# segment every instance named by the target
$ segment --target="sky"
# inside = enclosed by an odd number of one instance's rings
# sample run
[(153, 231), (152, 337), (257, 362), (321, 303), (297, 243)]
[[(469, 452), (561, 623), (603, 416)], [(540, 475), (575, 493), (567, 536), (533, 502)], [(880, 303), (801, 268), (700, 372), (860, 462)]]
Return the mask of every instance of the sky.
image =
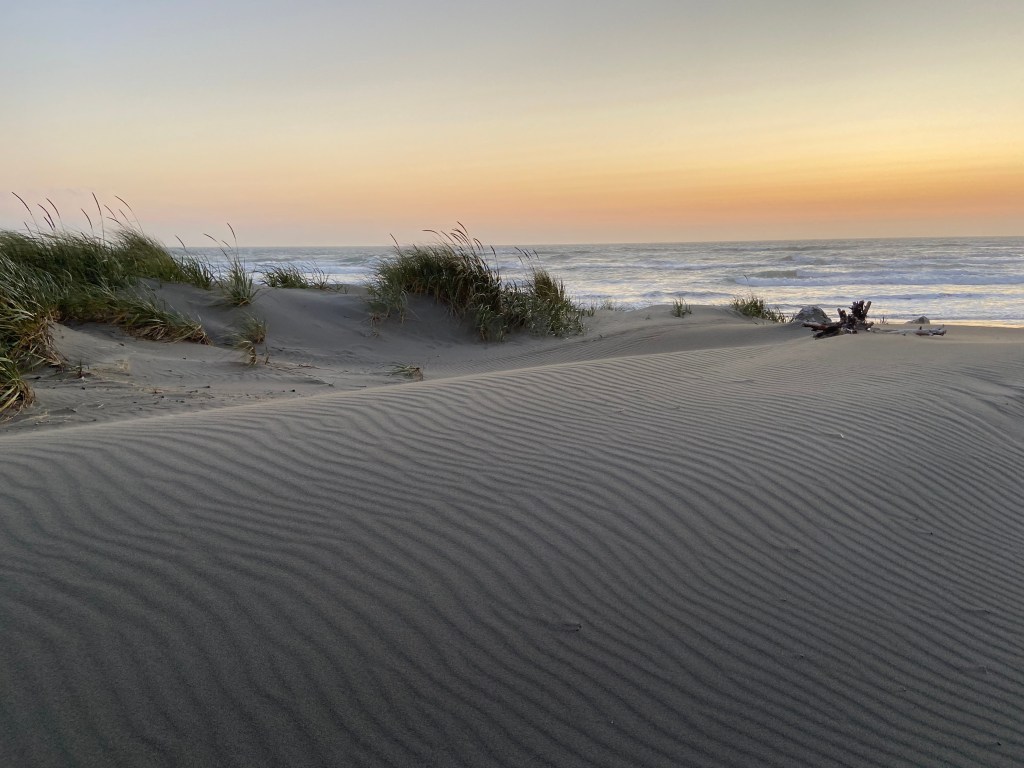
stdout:
[(0, 2), (0, 228), (20, 228), (29, 216), (13, 193), (34, 207), (51, 199), (69, 227), (87, 227), (83, 207), (96, 218), (93, 194), (116, 211), (126, 200), (148, 235), (198, 246), (237, 231), (239, 245), (382, 245), (425, 241), (424, 230), (451, 230), (459, 221), (484, 242), (500, 244), (700, 241), (917, 236), (1024, 235), (1024, 0), (404, 0), (48, 0), (43, 4)]

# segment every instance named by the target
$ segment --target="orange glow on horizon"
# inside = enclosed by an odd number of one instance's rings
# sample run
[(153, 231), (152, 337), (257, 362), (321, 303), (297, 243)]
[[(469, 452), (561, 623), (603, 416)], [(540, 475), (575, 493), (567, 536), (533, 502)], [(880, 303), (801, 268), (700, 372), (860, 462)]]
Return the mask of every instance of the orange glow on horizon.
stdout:
[[(387, 244), (389, 233), (404, 239), (462, 220), (487, 240), (517, 243), (997, 234), (1024, 235), (1024, 101), (1018, 96), (1024, 72), (1017, 31), (1024, 25), (1024, 4), (1000, 0), (989, 14), (951, 2), (930, 3), (927, 18), (896, 3), (819, 4), (796, 11), (706, 3), (698, 15), (689, 3), (661, 4), (648, 15), (602, 7), (589, 9), (585, 22), (565, 4), (548, 8), (549, 24), (540, 29), (526, 14), (474, 6), (473, 14), (443, 19), (460, 46), (423, 46), (423, 25), (433, 17), (412, 3), (399, 14), (381, 4), (363, 6), (360, 26), (345, 25), (351, 11), (346, 4), (319, 4), (302, 14), (247, 14), (248, 36), (208, 29), (208, 5), (182, 0), (172, 20), (218, 42), (181, 56), (180, 36), (160, 38), (153, 26), (144, 46), (126, 46), (100, 13), (50, 18), (45, 39), (14, 40), (0, 54), (22, 67), (6, 98), (22, 107), (0, 117), (5, 187), (33, 201), (50, 198), (72, 213), (91, 204), (91, 195), (127, 198), (156, 237), (192, 241), (229, 219), (248, 244)], [(25, 213), (13, 198), (0, 201), (0, 227), (19, 227)], [(87, 54), (120, 76), (96, 81), (78, 64)], [(18, 49), (45, 56), (49, 66), (25, 68), (16, 56)]]

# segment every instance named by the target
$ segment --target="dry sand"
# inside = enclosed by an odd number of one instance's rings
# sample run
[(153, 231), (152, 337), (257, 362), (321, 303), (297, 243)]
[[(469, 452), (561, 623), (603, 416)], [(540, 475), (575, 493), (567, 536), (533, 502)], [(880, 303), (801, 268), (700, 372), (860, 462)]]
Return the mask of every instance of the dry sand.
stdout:
[[(866, 334), (815, 341), (803, 328), (755, 324), (713, 307), (681, 320), (663, 306), (635, 312), (600, 312), (583, 337), (479, 343), (430, 305), (415, 305), (416, 319), (373, 327), (358, 296), (281, 290), (264, 293), (254, 308), (270, 322), (270, 364), (247, 368), (230, 348), (143, 343), (102, 328), (59, 329), (62, 346), (77, 370), (35, 381), (40, 405), (0, 427), (0, 766), (1020, 766), (1024, 752), (1024, 329), (952, 327), (943, 338)], [(175, 288), (173, 302), (197, 312), (222, 340), (232, 316), (198, 292)], [(387, 375), (392, 364), (420, 365), (425, 381)]]

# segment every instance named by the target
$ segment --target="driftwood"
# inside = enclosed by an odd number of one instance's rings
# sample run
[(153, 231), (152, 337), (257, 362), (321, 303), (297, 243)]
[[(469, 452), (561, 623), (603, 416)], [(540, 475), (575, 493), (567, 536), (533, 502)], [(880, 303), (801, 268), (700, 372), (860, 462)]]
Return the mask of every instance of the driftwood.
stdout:
[(856, 333), (862, 330), (869, 330), (875, 323), (867, 320), (867, 315), (872, 303), (871, 301), (862, 301), (853, 302), (849, 312), (841, 308), (837, 310), (840, 318), (838, 322), (821, 324), (813, 323), (803, 323), (803, 327), (808, 327), (816, 331), (813, 338), (820, 338), (832, 336), (844, 333)]
[(947, 330), (941, 326), (937, 328), (925, 328), (922, 326), (917, 328), (908, 328), (886, 329), (881, 331), (885, 333), (893, 333), (903, 335), (911, 334), (919, 336), (944, 336)]

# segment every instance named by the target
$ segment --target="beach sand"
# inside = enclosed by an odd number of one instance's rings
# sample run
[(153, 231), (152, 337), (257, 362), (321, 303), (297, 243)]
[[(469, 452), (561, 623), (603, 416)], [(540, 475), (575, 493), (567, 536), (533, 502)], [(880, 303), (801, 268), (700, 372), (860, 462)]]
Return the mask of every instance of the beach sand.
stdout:
[[(101, 326), (56, 329), (71, 370), (34, 380), (39, 404), (0, 427), (0, 765), (24, 766), (1020, 766), (1024, 751), (1024, 329), (951, 327), (944, 338), (865, 333), (815, 341), (804, 327), (757, 324), (720, 308), (700, 307), (681, 320), (665, 306), (629, 312), (599, 311), (582, 337), (482, 343), (427, 302), (404, 322), (370, 323), (360, 296), (310, 291), (265, 291), (253, 308), (269, 325), (269, 364), (246, 367), (232, 348), (142, 342)], [(216, 338), (225, 339), (233, 315), (190, 288), (163, 289), (174, 304), (199, 313)], [(420, 367), (422, 382), (389, 375), (398, 364)]]

